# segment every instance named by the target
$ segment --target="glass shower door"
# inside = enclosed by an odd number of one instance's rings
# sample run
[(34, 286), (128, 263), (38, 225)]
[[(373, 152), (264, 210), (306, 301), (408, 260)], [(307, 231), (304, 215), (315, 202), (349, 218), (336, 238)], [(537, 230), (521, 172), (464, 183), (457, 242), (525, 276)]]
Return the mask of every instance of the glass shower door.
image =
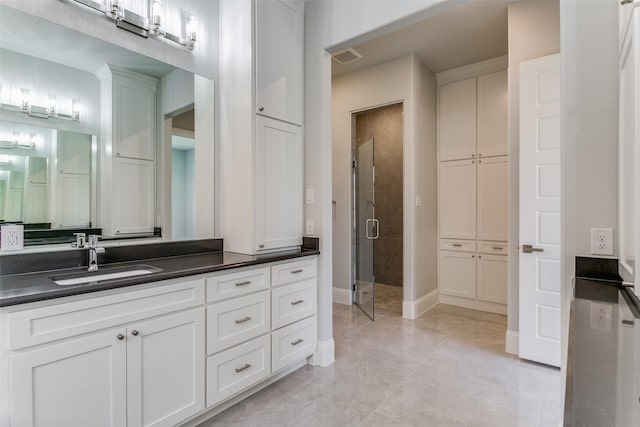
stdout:
[(374, 304), (375, 288), (374, 265), (374, 243), (379, 233), (378, 221), (375, 217), (375, 199), (374, 195), (375, 179), (374, 152), (374, 139), (373, 138), (356, 147), (354, 151), (353, 176), (353, 193), (354, 201), (353, 224), (354, 260), (353, 264), (354, 274), (353, 290), (355, 303), (369, 318), (374, 319)]

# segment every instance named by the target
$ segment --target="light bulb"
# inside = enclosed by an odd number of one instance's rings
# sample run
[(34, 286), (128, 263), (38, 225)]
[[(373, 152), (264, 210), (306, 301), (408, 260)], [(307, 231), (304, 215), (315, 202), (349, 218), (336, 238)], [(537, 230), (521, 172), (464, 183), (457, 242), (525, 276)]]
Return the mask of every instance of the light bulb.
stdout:
[(197, 23), (198, 25), (197, 18), (193, 15), (189, 15), (187, 19), (186, 26), (187, 46), (189, 50), (193, 50), (197, 39)]
[(72, 102), (72, 118), (77, 121), (78, 120), (80, 119), (80, 103), (79, 99), (73, 99)]
[(151, 11), (151, 32), (157, 35), (161, 33), (162, 19), (162, 9), (160, 0), (154, 0), (152, 4)]
[(57, 108), (56, 95), (52, 94), (50, 94), (49, 97), (49, 115), (52, 116), (56, 116), (57, 112)]
[(30, 108), (30, 91), (27, 89), (22, 88), (24, 89), (21, 89), (22, 99), (22, 111), (26, 113), (28, 113)]

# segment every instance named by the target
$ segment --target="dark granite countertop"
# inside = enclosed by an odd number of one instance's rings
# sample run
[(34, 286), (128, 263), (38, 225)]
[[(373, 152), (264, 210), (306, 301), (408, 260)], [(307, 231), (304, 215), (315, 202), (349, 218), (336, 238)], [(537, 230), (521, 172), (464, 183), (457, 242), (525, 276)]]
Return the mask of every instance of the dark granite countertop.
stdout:
[[(125, 262), (111, 262), (102, 264), (98, 273), (104, 273), (111, 269), (136, 265), (150, 266), (162, 270), (149, 274), (124, 278), (107, 280), (95, 283), (59, 286), (50, 277), (86, 272), (86, 266), (31, 272), (21, 272), (4, 267), (15, 274), (0, 275), (0, 307), (87, 293), (200, 274), (290, 259), (319, 254), (317, 247), (303, 246), (298, 250), (251, 256), (232, 252), (214, 251), (182, 254), (176, 256), (144, 257), (145, 252), (150, 253), (147, 249), (152, 246), (140, 246), (141, 255)], [(48, 265), (44, 260), (41, 265)], [(164, 244), (157, 244), (156, 248)]]
[(578, 277), (575, 282), (574, 295), (571, 310), (570, 338), (568, 359), (565, 425), (598, 427), (602, 426), (623, 427), (640, 426), (640, 301), (634, 294), (632, 288), (622, 286), (620, 281), (583, 278)]

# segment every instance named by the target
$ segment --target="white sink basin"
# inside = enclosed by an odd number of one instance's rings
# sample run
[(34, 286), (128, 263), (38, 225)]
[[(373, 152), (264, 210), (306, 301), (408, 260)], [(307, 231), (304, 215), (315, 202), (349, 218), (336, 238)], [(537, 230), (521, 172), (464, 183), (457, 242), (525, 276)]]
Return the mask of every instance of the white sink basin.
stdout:
[(120, 268), (116, 268), (106, 269), (102, 271), (72, 274), (63, 276), (51, 277), (51, 278), (57, 285), (64, 286), (83, 284), (94, 283), (102, 281), (139, 276), (158, 272), (163, 270), (149, 266), (141, 265), (139, 266), (135, 266)]

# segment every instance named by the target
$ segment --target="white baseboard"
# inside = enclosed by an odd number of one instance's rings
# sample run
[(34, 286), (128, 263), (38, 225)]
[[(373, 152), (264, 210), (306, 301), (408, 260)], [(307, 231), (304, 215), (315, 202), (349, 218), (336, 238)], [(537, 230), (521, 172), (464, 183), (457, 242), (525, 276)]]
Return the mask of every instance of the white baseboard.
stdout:
[(506, 330), (505, 347), (505, 351), (515, 355), (519, 355), (519, 332), (510, 330)]
[(502, 304), (482, 301), (450, 295), (440, 294), (439, 299), (440, 303), (463, 307), (483, 311), (499, 314), (507, 315), (507, 304)]
[(415, 319), (427, 311), (435, 306), (439, 301), (439, 292), (437, 288), (429, 293), (421, 297), (414, 301), (403, 301), (402, 316), (404, 318), (411, 319)]
[(323, 367), (329, 366), (335, 362), (335, 346), (333, 338), (325, 341), (318, 340), (317, 349), (314, 355), (311, 356), (308, 360), (308, 364), (313, 365), (317, 365)]
[(333, 302), (348, 305), (352, 305), (352, 292), (348, 289), (333, 287), (333, 291), (332, 296)]

